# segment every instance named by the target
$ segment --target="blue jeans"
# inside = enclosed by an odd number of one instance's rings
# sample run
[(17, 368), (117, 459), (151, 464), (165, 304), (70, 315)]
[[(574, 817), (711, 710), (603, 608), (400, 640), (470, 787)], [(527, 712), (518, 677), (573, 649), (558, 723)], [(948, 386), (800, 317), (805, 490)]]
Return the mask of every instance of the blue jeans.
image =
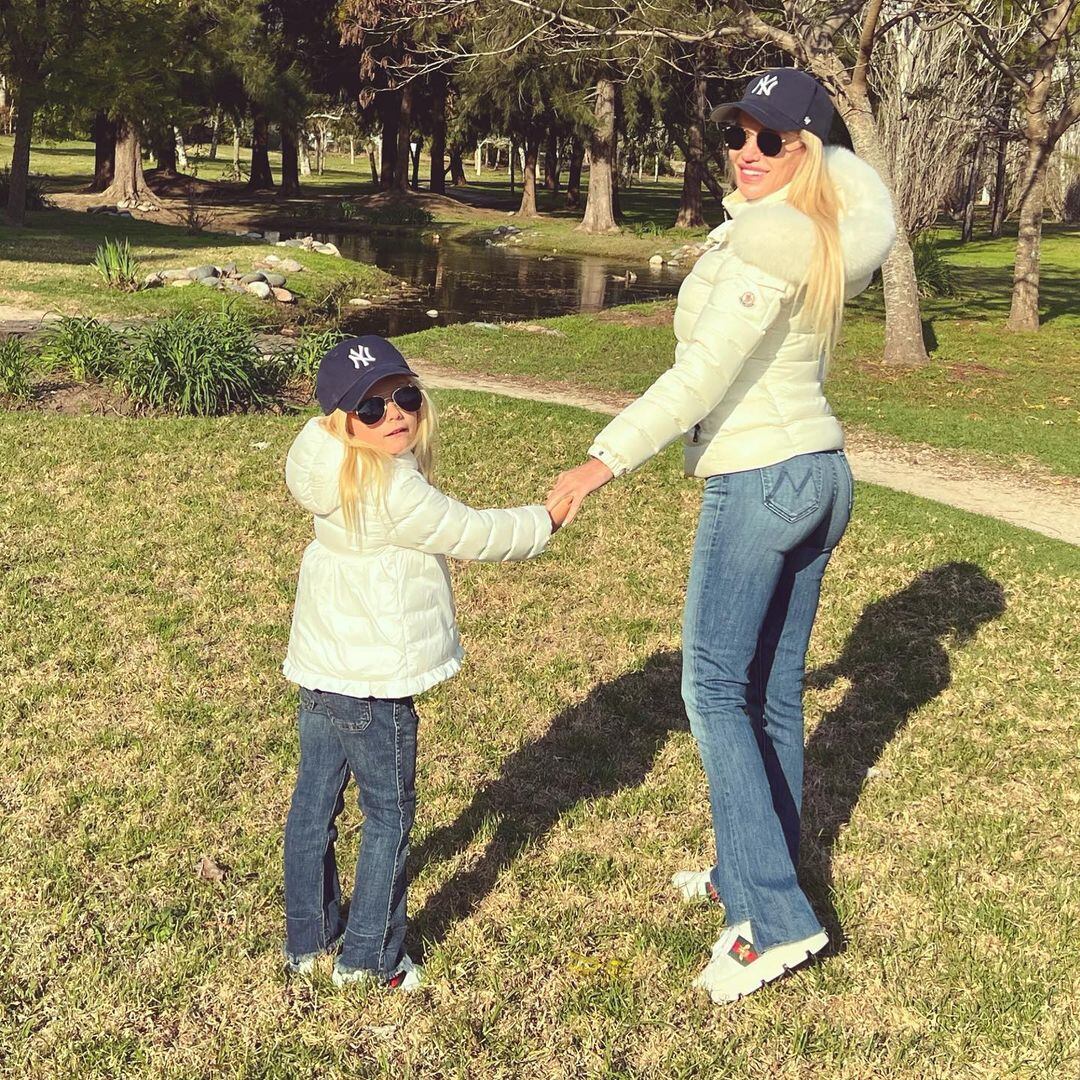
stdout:
[[(358, 698), (301, 687), (299, 719), (300, 764), (285, 829), (284, 864), (287, 957), (294, 964), (335, 946), (342, 937), (339, 965), (349, 969), (366, 969), (385, 981), (403, 959), (406, 921), (406, 855), (415, 812), (415, 772), (418, 719), (411, 699)], [(343, 926), (340, 910), (341, 897), (334, 847), (337, 836), (336, 819), (344, 807), (344, 793), (350, 772), (356, 777), (364, 819), (348, 922)]]
[(750, 920), (754, 943), (761, 949), (811, 936), (822, 929), (797, 879), (803, 776), (803, 728), (802, 693), (806, 654), (826, 566), (849, 521), (853, 484), (847, 460), (841, 450), (800, 455), (768, 467), (707, 478), (689, 580), (683, 628), (683, 698), (708, 780), (717, 854), (712, 881), (724, 903), (728, 924)]

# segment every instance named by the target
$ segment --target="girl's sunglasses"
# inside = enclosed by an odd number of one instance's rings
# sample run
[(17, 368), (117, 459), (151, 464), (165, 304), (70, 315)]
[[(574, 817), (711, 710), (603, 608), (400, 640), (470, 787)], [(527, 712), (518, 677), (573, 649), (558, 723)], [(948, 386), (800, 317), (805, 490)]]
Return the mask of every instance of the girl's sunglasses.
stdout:
[[(781, 153), (785, 144), (780, 134), (772, 130), (764, 129), (757, 133), (756, 140), (757, 147), (765, 157), (776, 157)], [(727, 125), (724, 131), (724, 138), (727, 148), (734, 150), (741, 150), (746, 143), (749, 133), (739, 125)]]
[[(358, 420), (369, 426), (377, 425), (385, 416), (387, 400), (380, 396), (372, 396), (361, 401), (353, 411)], [(407, 384), (394, 390), (390, 395), (390, 399), (402, 410), (409, 413), (418, 413), (422, 407), (423, 397), (421, 390), (415, 385)]]

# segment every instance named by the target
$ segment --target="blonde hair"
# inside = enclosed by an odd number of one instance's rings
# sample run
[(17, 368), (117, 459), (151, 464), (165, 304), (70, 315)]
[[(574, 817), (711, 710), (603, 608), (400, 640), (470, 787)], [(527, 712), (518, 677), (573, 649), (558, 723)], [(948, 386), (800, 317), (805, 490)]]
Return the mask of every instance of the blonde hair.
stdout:
[[(339, 473), (339, 497), (347, 531), (355, 540), (363, 526), (361, 508), (365, 502), (384, 502), (389, 484), (392, 455), (359, 441), (348, 433), (348, 413), (338, 409), (322, 419), (322, 425), (345, 445), (345, 454)], [(433, 482), (435, 461), (435, 438), (437, 430), (437, 418), (431, 401), (425, 389), (415, 382), (424, 400), (418, 417), (417, 438), (412, 450), (422, 474), (429, 482)]]
[(840, 330), (845, 292), (845, 278), (838, 220), (841, 207), (837, 192), (828, 174), (822, 140), (812, 133), (804, 131), (799, 133), (805, 152), (804, 160), (790, 183), (787, 199), (788, 204), (808, 217), (814, 226), (816, 241), (807, 274), (800, 287), (802, 298), (802, 311), (821, 340), (826, 361), (830, 357)]

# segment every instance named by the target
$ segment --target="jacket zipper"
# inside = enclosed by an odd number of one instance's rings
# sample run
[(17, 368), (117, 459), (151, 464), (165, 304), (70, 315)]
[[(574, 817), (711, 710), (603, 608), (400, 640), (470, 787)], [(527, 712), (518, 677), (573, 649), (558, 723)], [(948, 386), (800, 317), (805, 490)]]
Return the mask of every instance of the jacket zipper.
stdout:
[(698, 444), (701, 425), (696, 423), (693, 430), (692, 440), (692, 444)]

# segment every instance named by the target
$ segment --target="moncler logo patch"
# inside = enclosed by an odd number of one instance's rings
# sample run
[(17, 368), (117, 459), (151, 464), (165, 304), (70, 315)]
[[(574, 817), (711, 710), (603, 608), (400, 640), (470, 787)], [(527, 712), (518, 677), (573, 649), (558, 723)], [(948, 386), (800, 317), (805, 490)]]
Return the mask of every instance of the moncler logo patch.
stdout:
[(761, 77), (751, 90), (751, 93), (757, 95), (770, 96), (772, 91), (778, 84), (778, 76), (772, 75), (767, 75)]
[(741, 295), (740, 300), (741, 304), (745, 307), (753, 307), (756, 302), (756, 295), (751, 291), (746, 291)]
[(375, 363), (377, 358), (372, 354), (367, 346), (353, 347), (348, 354), (349, 359), (358, 371), (362, 364), (365, 368), (371, 364)]

